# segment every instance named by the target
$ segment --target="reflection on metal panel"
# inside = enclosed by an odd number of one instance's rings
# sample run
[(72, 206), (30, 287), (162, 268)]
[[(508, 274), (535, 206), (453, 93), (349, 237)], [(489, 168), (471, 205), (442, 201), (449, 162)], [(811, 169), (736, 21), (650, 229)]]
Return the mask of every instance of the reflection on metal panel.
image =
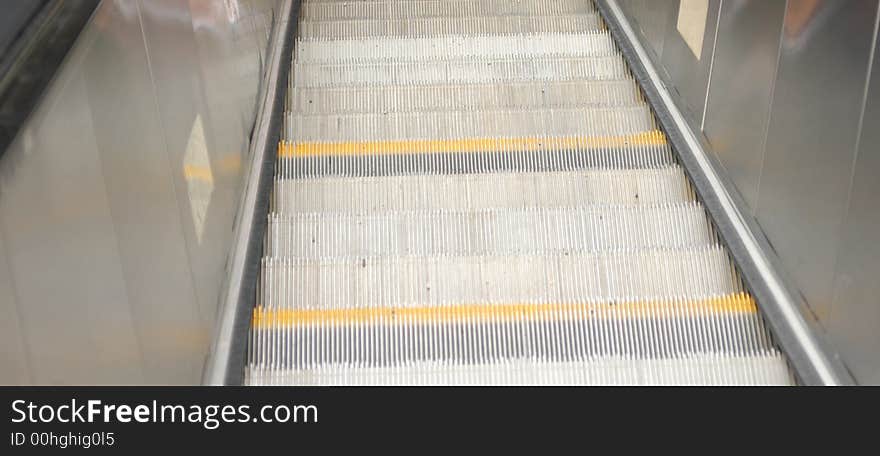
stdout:
[(89, 109), (85, 81), (82, 73), (77, 69), (64, 75), (22, 131), (2, 160), (0, 207), (6, 252), (18, 301), (18, 307), (32, 371), (31, 381), (41, 384), (79, 384), (99, 381), (111, 383), (137, 382), (143, 379), (141, 356), (127, 300), (120, 259)]
[(241, 185), (241, 165), (254, 115), (262, 58), (275, 2), (271, 0), (236, 1), (116, 0), (103, 2), (35, 113), (0, 162), (0, 308), (3, 373), (0, 382), (51, 384), (74, 383), (198, 383), (216, 310), (217, 292), (223, 271)]
[[(661, 60), (677, 90), (680, 94), (685, 107), (691, 117), (691, 121), (698, 127), (701, 125), (708, 87), (715, 36), (719, 9), (721, 0), (710, 0), (708, 4), (707, 18), (704, 22), (703, 27), (704, 38), (702, 42), (702, 51), (696, 55), (692, 51), (677, 27), (671, 27), (667, 30)], [(681, 2), (677, 11), (678, 17), (695, 18), (690, 20), (697, 20), (702, 13), (682, 13), (681, 8), (691, 8), (702, 9), (693, 2)], [(699, 24), (694, 24), (689, 27), (699, 27)], [(701, 54), (702, 59), (698, 58)]]
[(702, 58), (703, 45), (706, 29), (706, 23), (708, 15), (709, 0), (681, 0), (679, 10), (676, 28), (683, 39), (698, 61)]
[(648, 48), (653, 51), (658, 58), (662, 55), (667, 28), (671, 26), (672, 19), (676, 9), (677, 0), (622, 0), (621, 3), (630, 17), (634, 25), (641, 30), (648, 42)]
[(771, 97), (779, 50), (779, 42), (785, 10), (785, 1), (727, 0), (723, 2), (713, 64), (711, 88), (708, 99), (704, 131), (710, 144), (732, 178), (749, 207), (754, 210), (757, 201), (758, 184), (764, 155), (764, 146), (769, 118)]
[(757, 216), (777, 252), (815, 313), (826, 325), (830, 308), (832, 276), (850, 180), (877, 9), (877, 2), (849, 1), (788, 2), (778, 73), (773, 102), (765, 155), (765, 162), (758, 195)]
[(128, 303), (143, 359), (145, 382), (177, 383), (196, 375), (200, 367), (190, 354), (198, 344), (208, 338), (199, 331), (192, 283), (168, 156), (165, 146), (139, 15), (136, 2), (106, 2), (95, 19), (101, 29), (83, 63), (83, 67), (94, 130), (115, 230), (115, 236), (127, 293)]
[(880, 384), (880, 330), (880, 299), (880, 283), (877, 279), (880, 275), (880, 179), (880, 119), (880, 44), (879, 40), (875, 37), (874, 59), (869, 93), (865, 110), (860, 145), (856, 160), (847, 216), (842, 231), (842, 239), (834, 285), (835, 293), (828, 327), (832, 337), (857, 380), (864, 384)]

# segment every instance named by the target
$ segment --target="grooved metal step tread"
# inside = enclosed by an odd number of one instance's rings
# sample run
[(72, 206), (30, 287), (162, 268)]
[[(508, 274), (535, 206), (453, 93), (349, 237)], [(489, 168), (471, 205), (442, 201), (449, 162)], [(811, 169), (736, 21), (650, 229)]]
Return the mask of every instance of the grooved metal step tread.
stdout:
[(591, 252), (547, 252), (528, 254), (453, 256), (330, 258), (287, 258), (265, 257), (263, 266), (264, 294), (258, 302), (269, 308), (286, 307), (319, 308), (407, 307), (446, 303), (466, 303), (614, 302), (647, 299), (698, 299), (735, 294), (743, 291), (724, 249), (717, 245), (675, 249), (656, 249)]
[(545, 208), (571, 208), (591, 204), (644, 205), (692, 202), (695, 198), (680, 167), (674, 165), (659, 168), (546, 172), (412, 175), (388, 177), (323, 177), (319, 179), (288, 179), (275, 181), (273, 211), (286, 214), (324, 212), (363, 214), (394, 211), (411, 211)]
[(646, 105), (608, 108), (595, 107), (555, 109), (538, 109), (424, 112), (308, 115), (287, 112), (285, 120), (286, 135), (302, 141), (383, 141), (428, 139), (433, 140), (464, 138), (500, 138), (524, 136), (549, 137), (582, 135), (589, 136), (618, 136), (642, 134), (656, 131), (657, 127), (651, 111)]
[(703, 209), (697, 202), (674, 205), (622, 207), (606, 206), (547, 209), (543, 208), (434, 211), (399, 211), (361, 215), (328, 212), (289, 214), (270, 213), (265, 254), (274, 257), (320, 258), (356, 258), (367, 257), (532, 254), (542, 252), (592, 252), (613, 250), (659, 248), (680, 248), (710, 245), (716, 241), (710, 228)]
[(483, 60), (507, 58), (514, 56), (524, 58), (616, 56), (617, 51), (608, 32), (594, 32), (498, 36), (449, 36), (414, 38), (364, 38), (345, 40), (297, 40), (296, 63), (335, 63), (358, 64), (389, 62), (447, 61), (466, 58)]
[(601, 21), (596, 13), (588, 14), (556, 15), (539, 16), (525, 15), (471, 17), (462, 17), (450, 22), (447, 17), (412, 17), (405, 19), (354, 19), (332, 20), (306, 20), (300, 22), (297, 30), (299, 38), (304, 40), (327, 39), (346, 39), (380, 37), (423, 37), (457, 35), (474, 35), (478, 36), (495, 35), (525, 35), (537, 33), (575, 33), (587, 30), (601, 30)]
[(252, 366), (246, 372), (246, 382), (255, 385), (508, 385), (667, 385), (673, 386), (726, 385), (790, 385), (793, 381), (782, 354), (773, 353), (762, 356), (726, 356), (715, 354), (695, 354), (672, 358), (651, 359), (647, 358), (635, 359), (631, 357), (590, 359), (578, 362), (543, 362), (524, 360), (476, 365), (452, 365), (448, 363), (420, 363), (402, 367), (380, 368), (352, 368), (348, 366), (326, 366), (307, 369), (281, 369), (270, 366)]
[(453, 20), (463, 17), (519, 15), (583, 14), (596, 12), (595, 6), (590, 2), (579, 0), (557, 0), (545, 2), (498, 0), (435, 0), (401, 1), (389, 0), (376, 2), (351, 1), (339, 2), (303, 2), (300, 14), (301, 20), (358, 19), (404, 19), (414, 17), (444, 17)]
[(538, 57), (528, 58), (511, 56), (488, 59), (463, 59), (408, 61), (374, 61), (350, 63), (324, 63), (294, 62), (292, 74), (296, 87), (324, 87), (455, 84), (480, 84), (500, 82), (611, 80), (619, 80), (629, 76), (622, 58), (618, 54), (593, 57)]
[(416, 86), (409, 85), (372, 87), (309, 88), (297, 87), (292, 91), (290, 112), (305, 115), (390, 113), (448, 111), (473, 111), (507, 109), (561, 109), (583, 107), (614, 107), (644, 104), (635, 82), (628, 79), (601, 81), (559, 81), (494, 84)]

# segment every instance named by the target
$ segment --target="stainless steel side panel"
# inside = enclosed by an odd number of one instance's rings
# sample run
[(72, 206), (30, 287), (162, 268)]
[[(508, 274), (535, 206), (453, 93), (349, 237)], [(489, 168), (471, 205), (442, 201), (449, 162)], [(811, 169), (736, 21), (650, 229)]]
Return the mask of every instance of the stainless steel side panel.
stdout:
[(633, 19), (633, 23), (639, 28), (647, 40), (648, 48), (656, 57), (662, 56), (667, 30), (672, 22), (674, 13), (678, 10), (678, 0), (623, 0), (619, 3), (627, 13)]
[(217, 295), (224, 269), (240, 194), (244, 161), (256, 106), (256, 97), (275, 1), (105, 0), (69, 55), (42, 102), (0, 161), (0, 328), (2, 383), (72, 384), (111, 383), (198, 383), (216, 317)]
[(689, 24), (703, 29), (701, 51), (696, 53), (688, 46), (678, 26), (681, 8), (691, 8), (695, 2), (676, 0), (622, 0), (620, 4), (630, 19), (640, 30), (653, 57), (662, 65), (660, 69), (673, 84), (672, 88), (679, 96), (690, 122), (698, 126), (702, 124), (710, 78), (710, 74), (721, 0), (705, 0), (707, 11), (704, 24)]
[(856, 160), (847, 216), (842, 231), (842, 239), (834, 285), (835, 293), (828, 327), (834, 341), (845, 357), (855, 376), (862, 384), (880, 384), (880, 283), (880, 189), (880, 95), (880, 43), (875, 36), (874, 59), (859, 148)]
[(817, 9), (812, 9), (813, 2), (788, 2), (777, 79), (774, 95), (763, 170), (758, 195), (757, 218), (798, 287), (820, 320), (827, 325), (831, 305), (833, 273), (849, 187), (877, 14), (877, 1), (827, 1), (815, 3)]
[(721, 0), (709, 0), (703, 33), (702, 48), (699, 57), (691, 50), (685, 41), (678, 27), (679, 8), (687, 6), (686, 2), (677, 2), (671, 24), (667, 28), (661, 58), (661, 62), (675, 86), (684, 104), (691, 121), (697, 126), (701, 125), (703, 116), (711, 66), (719, 10), (721, 5)]
[[(98, 150), (118, 248), (131, 316), (141, 352), (145, 382), (182, 381), (196, 374), (199, 368), (198, 361), (190, 355), (207, 339), (204, 328), (199, 326), (195, 297), (172, 174), (180, 168), (172, 164), (164, 139), (144, 39), (136, 3), (117, 4), (105, 3), (99, 11), (96, 20), (107, 22), (104, 32), (96, 36), (82, 66)], [(106, 306), (118, 306), (118, 303), (100, 302)]]
[(128, 299), (113, 221), (93, 126), (85, 80), (82, 71), (61, 78), (2, 159), (0, 174), (0, 210), (7, 260), (11, 269), (18, 310), (32, 371), (32, 383), (71, 384), (97, 382), (120, 383), (141, 381), (144, 377), (140, 347)]
[(704, 132), (712, 148), (737, 186), (749, 208), (753, 210), (757, 202), (758, 185), (764, 157), (764, 144), (766, 137), (779, 51), (779, 44), (785, 11), (785, 1), (755, 1), (729, 0), (723, 2), (714, 57), (714, 61), (704, 125)]

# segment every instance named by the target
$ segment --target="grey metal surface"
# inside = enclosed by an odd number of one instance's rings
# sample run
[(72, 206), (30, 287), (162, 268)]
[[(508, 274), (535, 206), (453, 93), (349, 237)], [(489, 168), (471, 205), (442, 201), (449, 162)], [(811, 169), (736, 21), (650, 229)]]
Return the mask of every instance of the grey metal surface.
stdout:
[(778, 59), (779, 45), (786, 5), (784, 1), (746, 1), (732, 0), (723, 2), (714, 58), (711, 89), (708, 98), (704, 127), (704, 133), (714, 152), (722, 163), (751, 210), (756, 207), (758, 195), (758, 184), (764, 160), (764, 147), (769, 121), (771, 103)]
[(284, 0), (277, 5), (276, 18), (273, 22), (264, 74), (258, 99), (259, 104), (244, 182), (236, 216), (234, 234), (225, 277), (220, 288), (221, 299), (217, 323), (201, 379), (204, 385), (240, 385), (243, 379), (247, 344), (246, 339), (254, 297), (257, 293), (257, 272), (259, 260), (262, 255), (261, 236), (264, 229), (263, 216), (268, 209), (273, 165), (281, 128), (284, 91), (289, 74), (285, 69), (289, 68), (287, 60), (291, 52), (295, 24), (293, 20), (299, 9), (299, 1)]
[(683, 23), (681, 27), (692, 27), (698, 30), (702, 25), (702, 45), (698, 56), (690, 48), (683, 37), (682, 30), (678, 27), (679, 23), (680, 8), (687, 7), (689, 3), (699, 3), (699, 1), (678, 1), (677, 8), (674, 8), (673, 22), (666, 30), (661, 58), (662, 63), (681, 99), (684, 103), (686, 114), (698, 125), (702, 122), (707, 92), (709, 88), (712, 59), (721, 0), (701, 0), (707, 4), (707, 12), (705, 16), (689, 17), (685, 14), (682, 21), (698, 21), (692, 24)]
[(151, 72), (137, 5), (107, 3), (98, 11), (96, 20), (105, 23), (104, 33), (96, 35), (82, 64), (87, 100), (85, 107), (91, 115), (102, 174), (113, 225), (117, 250), (127, 297), (127, 307), (135, 332), (144, 382), (155, 383), (171, 378), (191, 378), (199, 372), (200, 361), (190, 354), (205, 343), (205, 328), (200, 324), (183, 231), (184, 220), (178, 210), (178, 193), (172, 177), (182, 171), (163, 140), (166, 130), (160, 121)]
[(0, 162), (0, 230), (3, 250), (0, 278), (11, 283), (0, 292), (5, 325), (17, 325), (1, 332), (3, 382), (47, 384), (135, 383), (198, 383), (214, 321), (216, 302), (241, 184), (242, 164), (256, 104), (255, 98), (274, 1), (205, 2), (104, 0), (37, 109)]
[[(689, 121), (698, 125), (702, 123), (707, 92), (709, 87), (710, 74), (721, 0), (701, 0), (691, 1), (671, 0), (624, 0), (619, 3), (632, 20), (640, 36), (645, 41), (646, 49), (653, 58), (663, 65), (658, 70), (673, 83), (672, 88), (681, 100)], [(702, 38), (700, 49), (696, 52), (689, 47), (679, 26), (679, 19), (682, 8), (692, 8), (701, 2), (707, 9), (705, 16), (690, 17), (686, 14), (682, 16), (683, 26), (695, 30), (703, 30), (700, 34)]]
[(846, 357), (855, 377), (865, 384), (880, 384), (880, 356), (877, 351), (880, 346), (880, 283), (877, 279), (880, 274), (880, 178), (880, 83), (880, 42), (875, 34), (872, 74), (868, 90), (859, 147), (854, 165), (847, 216), (844, 221), (835, 277), (833, 302), (828, 327), (834, 341)]
[[(855, 172), (863, 168), (854, 149), (876, 146), (866, 135), (870, 135), (870, 109), (863, 104), (863, 96), (868, 91), (868, 57), (875, 43), (876, 1), (830, 1), (802, 2), (725, 0), (723, 4), (704, 128), (704, 133), (737, 188), (780, 256), (774, 261), (799, 289), (814, 316), (839, 344), (840, 353), (859, 381), (877, 383), (871, 373), (880, 360), (875, 348), (876, 320), (875, 307), (861, 304), (872, 288), (853, 276), (853, 264), (865, 265), (865, 275), (878, 276), (880, 270), (854, 253), (856, 239), (866, 239), (855, 226), (864, 226), (871, 218), (866, 201), (878, 197), (856, 181)], [(641, 22), (648, 11), (658, 8), (641, 3), (671, 3), (624, 1), (629, 19)], [(642, 37), (650, 48), (656, 42)], [(859, 125), (863, 125), (862, 137), (859, 141)]]
[(811, 11), (808, 3), (792, 2), (788, 5), (777, 78), (756, 211), (758, 220), (807, 301), (820, 320), (826, 325), (831, 311), (833, 274), (848, 196), (877, 16), (877, 2), (851, 1), (824, 1)]
[(618, 3), (613, 0), (599, 0), (600, 9), (611, 25), (612, 32), (634, 68), (635, 73), (646, 92), (682, 161), (732, 253), (752, 292), (761, 304), (761, 310), (765, 314), (777, 340), (783, 348), (802, 382), (813, 384), (833, 385), (851, 383), (852, 379), (813, 323), (805, 314), (804, 308), (786, 279), (778, 273), (776, 259), (769, 251), (769, 245), (758, 230), (757, 226), (745, 212), (745, 203), (727, 191), (727, 177), (720, 171), (687, 118), (682, 112), (663, 78)]
[(677, 12), (678, 0), (621, 0), (620, 4), (633, 20), (633, 24), (645, 39), (646, 49), (649, 53), (659, 59), (663, 52), (668, 29), (674, 26), (675, 13)]
[[(7, 260), (12, 274), (13, 287), (31, 370), (30, 382), (51, 384), (90, 383), (100, 378), (107, 382), (136, 382), (143, 377), (141, 358), (125, 290), (121, 262), (115, 242), (114, 226), (104, 184), (83, 73), (64, 74), (33, 117), (3, 158), (0, 210)], [(120, 371), (120, 364), (129, 367)]]
[(0, 56), (5, 55), (6, 52), (15, 41), (18, 35), (23, 29), (27, 27), (29, 21), (45, 3), (44, 1), (24, 0), (9, 0), (3, 5), (4, 13), (0, 18)]

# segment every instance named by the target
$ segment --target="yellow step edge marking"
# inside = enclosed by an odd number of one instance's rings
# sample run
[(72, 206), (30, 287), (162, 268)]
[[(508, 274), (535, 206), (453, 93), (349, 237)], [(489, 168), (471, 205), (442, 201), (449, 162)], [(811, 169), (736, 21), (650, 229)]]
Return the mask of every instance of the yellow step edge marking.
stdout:
[(513, 304), (457, 305), (430, 307), (396, 308), (299, 309), (270, 309), (259, 306), (254, 309), (252, 327), (256, 329), (267, 329), (314, 325), (345, 325), (361, 323), (428, 323), (489, 322), (527, 320), (577, 320), (591, 318), (666, 318), (725, 315), (751, 315), (757, 313), (757, 307), (753, 298), (747, 293), (737, 293), (725, 296), (695, 300), (663, 300), (626, 302), (613, 304), (602, 303), (546, 304)]
[(336, 156), (374, 156), (412, 154), (417, 155), (432, 154), (519, 151), (533, 151), (567, 149), (606, 148), (629, 146), (654, 146), (667, 144), (665, 134), (656, 130), (631, 135), (615, 136), (576, 136), (554, 137), (486, 138), (472, 138), (441, 140), (404, 140), (357, 142), (283, 142), (279, 144), (278, 155), (282, 158), (294, 158)]

